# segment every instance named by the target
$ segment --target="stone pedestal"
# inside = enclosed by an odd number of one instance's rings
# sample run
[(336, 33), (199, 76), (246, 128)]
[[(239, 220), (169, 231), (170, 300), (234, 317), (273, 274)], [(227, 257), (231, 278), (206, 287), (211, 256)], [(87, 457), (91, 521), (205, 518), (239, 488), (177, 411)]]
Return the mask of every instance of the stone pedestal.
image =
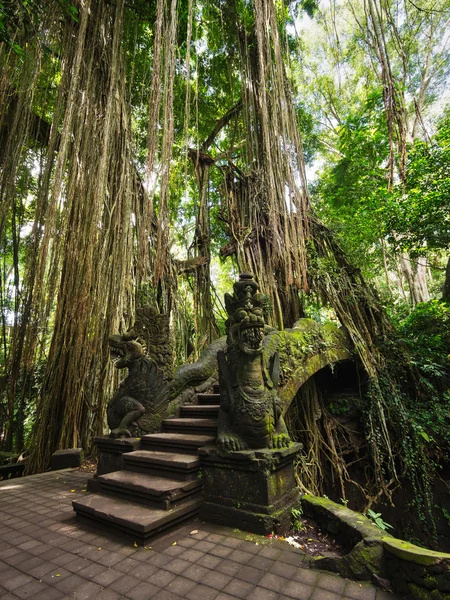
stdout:
[(106, 474), (112, 472), (123, 470), (123, 454), (137, 450), (140, 446), (140, 438), (126, 438), (116, 439), (108, 437), (95, 437), (94, 441), (99, 453), (97, 472), (92, 479), (88, 481), (88, 490), (92, 492), (98, 492), (97, 476)]
[(226, 454), (220, 453), (216, 447), (206, 447), (198, 450), (201, 457), (204, 488), (204, 503), (200, 512), (200, 518), (215, 523), (238, 528), (243, 530), (265, 535), (275, 532), (281, 534), (289, 529), (292, 509), (299, 499), (300, 493), (295, 480), (293, 463), (301, 449), (302, 444), (293, 444), (288, 448), (277, 450), (266, 449), (241, 451)]
[(58, 470), (68, 468), (76, 468), (80, 466), (84, 458), (84, 453), (82, 448), (74, 448), (70, 449), (59, 450), (54, 453), (51, 458), (51, 470)]

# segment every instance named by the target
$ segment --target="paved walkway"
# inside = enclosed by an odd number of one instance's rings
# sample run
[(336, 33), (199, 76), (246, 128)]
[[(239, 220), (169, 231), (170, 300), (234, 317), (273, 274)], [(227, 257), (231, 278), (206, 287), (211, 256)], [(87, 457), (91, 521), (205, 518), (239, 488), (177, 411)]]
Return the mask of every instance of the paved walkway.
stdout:
[(0, 598), (5, 600), (14, 598), (40, 600), (77, 599), (114, 600), (122, 598), (133, 600), (234, 600), (238, 599), (257, 600), (392, 600), (399, 598), (367, 584), (352, 582), (334, 575), (305, 568), (304, 555), (284, 542), (253, 536), (235, 530), (194, 521), (160, 538), (147, 548), (135, 547), (132, 541), (125, 542), (79, 525), (72, 510), (71, 501), (85, 493), (86, 475), (76, 471), (66, 470), (0, 482)]

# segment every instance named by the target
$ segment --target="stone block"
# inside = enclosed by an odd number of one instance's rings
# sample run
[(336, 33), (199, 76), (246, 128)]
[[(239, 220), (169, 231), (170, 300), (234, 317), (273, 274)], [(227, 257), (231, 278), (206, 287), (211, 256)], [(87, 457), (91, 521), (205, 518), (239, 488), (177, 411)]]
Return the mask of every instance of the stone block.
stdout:
[(140, 446), (140, 438), (124, 438), (116, 439), (108, 437), (97, 437), (93, 439), (98, 451), (99, 455), (97, 471), (97, 475), (102, 475), (113, 472), (122, 470), (124, 467), (123, 454), (138, 450)]
[(69, 468), (76, 468), (80, 466), (84, 458), (84, 453), (82, 448), (74, 448), (70, 449), (59, 450), (54, 453), (51, 458), (51, 470), (57, 470)]
[(290, 511), (299, 499), (299, 490), (296, 485), (293, 462), (302, 446), (294, 444), (290, 448), (279, 450), (252, 450), (229, 453), (220, 453), (216, 448), (210, 447), (200, 449), (204, 488), (204, 503), (201, 510), (201, 516), (204, 520), (245, 530), (264, 535), (275, 531), (281, 533), (290, 527)]

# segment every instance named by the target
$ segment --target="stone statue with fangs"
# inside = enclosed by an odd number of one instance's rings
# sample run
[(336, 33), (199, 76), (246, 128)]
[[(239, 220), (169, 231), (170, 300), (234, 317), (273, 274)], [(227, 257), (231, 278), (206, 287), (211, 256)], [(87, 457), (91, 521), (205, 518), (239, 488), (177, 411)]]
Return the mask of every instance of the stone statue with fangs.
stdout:
[(281, 405), (277, 392), (280, 370), (279, 357), (277, 352), (267, 360), (263, 353), (264, 328), (263, 303), (258, 284), (250, 273), (242, 273), (234, 286), (234, 295), (225, 294), (225, 304), (228, 316), (227, 324), (227, 349), (218, 353), (219, 379), (221, 390), (217, 445), (221, 451), (230, 452), (251, 449), (271, 448), (276, 449), (288, 447), (291, 442), (281, 412)]

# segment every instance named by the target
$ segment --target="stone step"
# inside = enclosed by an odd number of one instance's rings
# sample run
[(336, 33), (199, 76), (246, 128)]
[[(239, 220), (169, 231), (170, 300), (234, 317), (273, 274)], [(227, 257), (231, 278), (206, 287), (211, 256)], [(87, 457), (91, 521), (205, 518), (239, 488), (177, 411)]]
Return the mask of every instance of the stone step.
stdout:
[(198, 395), (197, 393), (198, 403), (201, 405), (210, 405), (215, 404), (219, 405), (220, 403), (220, 393), (199, 393)]
[(162, 424), (164, 432), (173, 433), (181, 433), (183, 432), (197, 434), (217, 434), (217, 419), (195, 418), (172, 418), (163, 420)]
[(191, 481), (181, 481), (153, 475), (124, 470), (102, 475), (97, 478), (101, 493), (109, 495), (117, 495), (128, 498), (132, 502), (140, 501), (153, 507), (164, 510), (168, 510), (200, 493), (202, 488), (202, 481), (198, 479)]
[(115, 497), (108, 497), (101, 494), (91, 494), (73, 502), (73, 507), (80, 519), (93, 527), (102, 526), (108, 530), (113, 529), (135, 542), (140, 544), (145, 545), (152, 536), (168, 528), (179, 524), (193, 517), (197, 514), (202, 503), (200, 498), (189, 500), (170, 510), (162, 510), (149, 507)]
[(220, 385), (217, 383), (213, 385), (213, 393), (215, 394), (219, 394), (220, 396)]
[(215, 404), (209, 405), (185, 405), (180, 407), (180, 416), (184, 418), (184, 417), (205, 418), (217, 418), (219, 410), (219, 405)]
[(142, 436), (141, 443), (143, 449), (159, 451), (172, 451), (197, 455), (198, 448), (215, 443), (215, 435), (196, 435), (185, 433), (154, 433)]
[(197, 479), (200, 465), (200, 461), (199, 457), (193, 454), (178, 453), (167, 451), (138, 450), (124, 455), (123, 460), (125, 469), (130, 471), (147, 473), (175, 479), (182, 481), (187, 481)]

